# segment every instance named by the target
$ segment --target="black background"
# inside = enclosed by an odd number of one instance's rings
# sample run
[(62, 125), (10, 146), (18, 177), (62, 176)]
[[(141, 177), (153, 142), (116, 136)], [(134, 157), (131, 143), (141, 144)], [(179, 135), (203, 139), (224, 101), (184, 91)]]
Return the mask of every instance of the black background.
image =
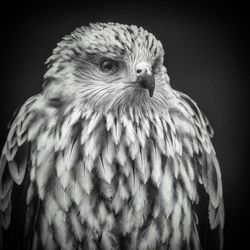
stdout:
[(1, 27), (2, 39), (1, 54), (3, 71), (1, 80), (0, 107), (1, 116), (0, 129), (0, 146), (3, 146), (7, 133), (6, 126), (14, 110), (24, 102), (28, 97), (41, 91), (42, 77), (46, 69), (44, 62), (62, 36), (68, 34), (75, 28), (82, 25), (86, 25), (90, 22), (117, 22), (142, 26), (155, 34), (158, 39), (162, 41), (166, 53), (165, 61), (171, 81), (172, 87), (189, 95), (193, 98), (208, 117), (215, 131), (214, 144), (221, 166), (223, 181), (226, 213), (225, 234), (225, 249), (246, 249), (249, 244), (249, 191), (249, 135), (248, 129), (249, 109), (249, 94), (248, 49), (249, 23), (247, 7), (236, 3), (218, 4), (165, 4), (153, 1), (149, 3), (130, 3), (106, 2), (100, 3), (64, 4), (29, 7), (24, 5), (15, 5), (6, 7)]

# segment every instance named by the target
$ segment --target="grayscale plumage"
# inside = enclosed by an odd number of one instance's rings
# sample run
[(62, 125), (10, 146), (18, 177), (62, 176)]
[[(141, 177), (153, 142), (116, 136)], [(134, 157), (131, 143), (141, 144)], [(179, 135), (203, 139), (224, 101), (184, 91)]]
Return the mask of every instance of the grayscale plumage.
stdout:
[[(153, 35), (142, 28), (114, 23), (98, 23), (85, 27), (78, 28), (60, 41), (47, 61), (48, 69), (44, 77), (43, 92), (27, 100), (16, 116), (10, 129), (0, 160), (0, 233), (8, 229), (12, 215), (12, 204), (11, 197), (15, 184), (24, 185), (26, 218), (23, 227), (22, 249), (105, 249), (167, 249), (171, 250), (184, 249), (223, 249), (223, 235), (224, 213), (220, 168), (211, 141), (213, 131), (207, 119), (192, 99), (186, 95), (171, 88), (169, 77), (163, 62), (164, 51), (162, 45)], [(207, 193), (208, 209), (204, 214), (208, 217), (210, 230), (217, 235), (209, 247), (201, 243), (199, 232), (199, 220), (196, 210), (199, 203), (198, 189), (201, 184)]]

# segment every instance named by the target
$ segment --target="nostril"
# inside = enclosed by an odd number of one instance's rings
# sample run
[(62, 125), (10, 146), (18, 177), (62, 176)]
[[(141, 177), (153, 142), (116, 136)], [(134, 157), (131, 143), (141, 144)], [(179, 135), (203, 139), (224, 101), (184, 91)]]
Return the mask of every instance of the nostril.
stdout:
[(137, 69), (136, 72), (137, 74), (138, 72), (138, 74), (142, 72), (142, 70), (141, 69)]

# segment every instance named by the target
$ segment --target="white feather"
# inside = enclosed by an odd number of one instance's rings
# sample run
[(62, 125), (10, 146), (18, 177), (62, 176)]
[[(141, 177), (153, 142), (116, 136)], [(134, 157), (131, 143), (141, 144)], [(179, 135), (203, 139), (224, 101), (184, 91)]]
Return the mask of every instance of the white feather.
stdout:
[(64, 171), (62, 175), (61, 175), (59, 179), (61, 184), (64, 190), (65, 189), (66, 189), (71, 183), (73, 177), (72, 176), (71, 171)]
[(81, 145), (84, 145), (87, 140), (89, 139), (90, 135), (87, 133), (88, 125), (87, 121), (83, 121), (82, 125), (81, 138)]
[(26, 168), (26, 164), (20, 164), (18, 167), (15, 161), (9, 161), (8, 164), (9, 168), (9, 172), (11, 175), (14, 181), (19, 185), (22, 183), (24, 176)]
[(70, 120), (69, 122), (67, 118), (62, 125), (60, 129), (60, 133), (58, 145), (62, 151), (67, 145), (68, 145), (71, 140), (72, 134), (72, 128), (70, 122)]
[(177, 183), (176, 186), (175, 191), (176, 189), (177, 202), (175, 203), (178, 203), (181, 207), (183, 204), (183, 200), (184, 192), (180, 183)]
[(175, 125), (174, 125), (172, 120), (170, 116), (168, 115), (170, 114), (166, 114), (163, 118), (167, 123), (168, 124), (170, 128), (172, 133), (176, 134), (176, 130)]
[(141, 239), (139, 243), (138, 249), (141, 250), (151, 249), (151, 250), (155, 249), (156, 250), (157, 243), (159, 239), (159, 232), (158, 232), (156, 224), (152, 222), (143, 234)]
[(191, 138), (185, 137), (183, 137), (183, 142), (184, 146), (191, 157), (192, 155), (193, 157), (193, 152), (194, 152), (192, 143), (190, 139)]
[(131, 172), (128, 178), (128, 186), (133, 196), (134, 194), (135, 196), (136, 191), (137, 193), (139, 188), (140, 182), (140, 181), (138, 177), (138, 173), (134, 170), (135, 171)]
[(162, 173), (161, 155), (161, 154), (158, 148), (152, 142), (151, 147), (151, 159), (152, 169), (151, 178), (154, 184), (158, 187), (159, 187), (161, 183)]
[(136, 191), (133, 196), (133, 206), (136, 212), (140, 211), (140, 210), (146, 206), (147, 202), (147, 196), (146, 189), (145, 185), (139, 185), (137, 190)]
[(114, 196), (117, 190), (117, 189), (116, 185), (112, 182), (110, 184), (105, 181), (101, 181), (100, 183), (100, 187), (101, 193), (106, 199), (111, 200)]
[(65, 170), (66, 172), (66, 164), (67, 164), (65, 160), (64, 159), (62, 152), (59, 152), (56, 160), (56, 169), (57, 177), (61, 177), (61, 176), (64, 172)]
[(93, 114), (88, 125), (87, 134), (91, 134), (96, 128), (98, 124), (102, 118), (102, 114), (100, 113), (95, 113), (97, 114)]
[(187, 196), (184, 196), (183, 203), (183, 212), (184, 214), (183, 225), (184, 239), (186, 239), (188, 243), (190, 239), (191, 229), (191, 224), (192, 220), (191, 213), (192, 213), (191, 209), (190, 202), (187, 198)]
[(90, 157), (91, 157), (92, 160), (95, 160), (99, 154), (100, 153), (101, 145), (101, 137), (99, 137), (103, 134), (102, 131), (102, 126), (99, 126), (99, 127), (95, 129), (89, 138), (88, 141), (85, 142), (84, 147), (84, 152), (85, 156)]
[(70, 215), (69, 213), (71, 225), (72, 226), (72, 230), (78, 241), (82, 241), (84, 233), (82, 226), (80, 223), (80, 218), (78, 216), (76, 211), (75, 210), (71, 210)]
[(47, 132), (44, 135), (48, 135), (46, 139), (44, 137), (42, 134), (38, 137), (37, 142), (37, 148), (40, 148), (40, 150), (36, 150), (37, 156), (37, 165), (39, 166), (43, 164), (44, 164), (52, 154), (54, 150), (54, 141), (51, 135), (50, 137)]
[(174, 173), (174, 177), (177, 179), (178, 179), (180, 168), (179, 163), (179, 161), (176, 155), (173, 159), (173, 165), (172, 165)]
[(129, 148), (129, 153), (132, 160), (135, 160), (136, 156), (139, 154), (140, 147), (137, 140), (136, 140), (132, 143), (131, 144)]
[(148, 138), (150, 134), (150, 127), (149, 120), (148, 119), (144, 119), (141, 123), (143, 131), (146, 135)]
[(26, 198), (26, 204), (29, 205), (31, 201), (35, 194), (35, 186), (33, 182), (31, 182), (28, 188)]
[(135, 164), (136, 169), (137, 169), (141, 179), (143, 181), (144, 185), (148, 180), (150, 173), (150, 168), (148, 160), (148, 151), (146, 146), (145, 148), (141, 148), (140, 152), (136, 155)]
[(158, 132), (156, 132), (153, 130), (152, 129), (152, 134), (153, 138), (156, 143), (157, 147), (158, 147), (162, 154), (166, 155), (166, 142), (164, 138), (165, 137), (161, 138), (161, 135), (158, 134)]
[(128, 233), (131, 232), (135, 224), (136, 223), (135, 218), (133, 214), (133, 210), (127, 205), (124, 205), (126, 206), (122, 209), (121, 222), (121, 229), (122, 233), (124, 236)]
[(43, 213), (40, 217), (40, 230), (39, 235), (41, 239), (43, 247), (44, 245), (45, 247), (49, 234), (53, 233), (50, 230), (50, 228), (46, 217)]
[(82, 202), (81, 203), (78, 207), (80, 218), (82, 225), (85, 221), (87, 223), (90, 229), (99, 231), (100, 230), (99, 225), (99, 223), (94, 213), (93, 212), (93, 208), (90, 201), (90, 197), (87, 195), (83, 194), (82, 198)]
[(130, 107), (129, 110), (129, 114), (132, 121), (133, 123), (134, 119), (134, 111), (133, 107)]
[(52, 223), (52, 221), (57, 212), (58, 212), (59, 208), (58, 204), (57, 203), (52, 195), (47, 195), (45, 201), (44, 199), (45, 209), (46, 207), (45, 211), (45, 215), (48, 221), (49, 225), (53, 224)]
[(41, 162), (41, 165), (37, 168), (35, 173), (36, 175), (35, 179), (37, 184), (38, 192), (40, 199), (43, 199), (45, 194), (46, 185), (49, 179), (50, 178), (53, 171), (53, 154), (52, 154), (48, 156), (48, 157), (43, 164)]
[(215, 155), (211, 153), (212, 154), (206, 154), (207, 162), (207, 170), (204, 174), (203, 172), (203, 181), (204, 183), (207, 182), (207, 191), (209, 195), (210, 199), (210, 200), (214, 207), (217, 208), (220, 202), (222, 196), (222, 192), (221, 175), (218, 162), (216, 157)]
[(0, 212), (4, 212), (6, 211), (10, 201), (12, 192), (12, 185), (10, 189), (9, 187), (7, 194), (3, 197), (3, 200), (1, 197), (0, 202)]
[(128, 200), (129, 196), (128, 192), (122, 178), (120, 178), (119, 181), (117, 192), (115, 194), (114, 198), (112, 199), (111, 208), (115, 211), (116, 215), (121, 209), (124, 203), (124, 201)]
[(55, 215), (53, 219), (54, 231), (55, 236), (60, 247), (65, 248), (67, 244), (68, 234), (68, 229), (66, 223), (66, 214), (60, 210), (58, 210)]
[(131, 174), (133, 170), (132, 169), (132, 164), (130, 160), (128, 158), (127, 160), (123, 166), (121, 166), (120, 171), (127, 177)]
[(194, 249), (195, 250), (199, 250), (201, 249), (199, 235), (195, 224), (193, 223), (194, 224), (192, 228), (193, 228), (192, 234), (192, 238)]
[(168, 157), (174, 157), (174, 150), (171, 142), (169, 138), (167, 136), (166, 141), (166, 153)]
[(156, 132), (159, 138), (163, 140), (164, 138), (163, 127), (161, 119), (160, 119), (158, 114), (156, 112), (154, 115), (154, 118), (156, 122), (155, 126), (156, 130)]
[(121, 122), (114, 122), (112, 127), (111, 130), (113, 139), (115, 144), (118, 145), (119, 141), (120, 143), (122, 131), (122, 127), (120, 123)]
[(35, 181), (36, 171), (36, 165), (32, 162), (33, 167), (31, 167), (30, 174), (30, 179), (33, 183)]
[(98, 172), (99, 177), (104, 180), (108, 183), (111, 183), (111, 181), (116, 171), (114, 166), (107, 161), (107, 159), (100, 156), (97, 161), (97, 166), (96, 168)]
[(115, 156), (115, 144), (113, 142), (111, 135), (109, 135), (111, 134), (107, 135), (107, 139), (102, 152), (103, 157), (111, 164), (112, 163)]
[(88, 171), (91, 173), (91, 172), (94, 167), (94, 162), (92, 158), (90, 157), (84, 157), (83, 161), (84, 159), (84, 164)]
[(172, 117), (174, 123), (177, 131), (179, 132), (177, 133), (187, 134), (193, 137), (195, 136), (195, 131), (193, 126), (183, 115), (182, 118), (180, 114), (173, 114)]
[(79, 163), (75, 166), (76, 174), (76, 178), (78, 182), (83, 189), (87, 194), (91, 194), (90, 193), (93, 188), (93, 184), (90, 172), (88, 170), (85, 166), (83, 162), (77, 162)]
[(82, 110), (80, 108), (76, 107), (74, 107), (72, 112), (71, 110), (69, 113), (69, 122), (71, 127), (75, 124), (80, 120), (82, 114)]
[(194, 181), (194, 177), (195, 177), (194, 173), (194, 169), (191, 163), (191, 159), (190, 158), (186, 158), (186, 165), (188, 174), (191, 181)]
[(118, 249), (118, 246), (116, 238), (114, 234), (106, 230), (104, 230), (102, 234), (101, 243), (101, 245), (102, 249), (107, 250), (114, 250)]
[(160, 203), (156, 201), (154, 205), (152, 215), (155, 220), (158, 216), (160, 216), (161, 208), (159, 204)]
[(126, 162), (128, 158), (126, 151), (126, 149), (124, 141), (122, 141), (118, 146), (116, 158), (118, 162), (121, 166), (125, 165)]
[(168, 242), (170, 237), (171, 232), (172, 230), (170, 224), (168, 219), (167, 221), (167, 219), (163, 217), (163, 219), (161, 221), (161, 241), (163, 244)]
[(122, 123), (125, 129), (125, 133), (124, 138), (126, 142), (127, 145), (130, 146), (132, 142), (133, 144), (135, 141), (135, 133), (133, 125), (131, 121), (130, 121), (124, 114), (121, 118)]
[(69, 187), (69, 193), (72, 200), (78, 205), (81, 203), (83, 194), (82, 190), (80, 186), (77, 182), (71, 180), (71, 183)]
[(175, 204), (172, 217), (172, 222), (173, 232), (172, 236), (170, 240), (170, 245), (171, 249), (179, 249), (181, 241), (181, 238), (180, 225), (182, 213), (181, 210), (182, 209), (179, 203), (175, 203)]
[(19, 147), (25, 142), (28, 140), (28, 136), (26, 132), (25, 134), (21, 134), (23, 135), (17, 137), (17, 143)]
[(196, 154), (199, 154), (199, 147), (198, 143), (197, 138), (194, 137), (193, 140), (193, 144), (192, 142), (194, 151)]
[(12, 147), (14, 148), (9, 148), (9, 147), (6, 143), (4, 148), (3, 153), (6, 157), (7, 161), (9, 161), (13, 160), (13, 159), (17, 152), (18, 148), (17, 146)]
[(68, 170), (72, 169), (75, 165), (78, 159), (79, 155), (79, 146), (78, 141), (73, 141), (66, 147), (64, 152), (63, 157), (67, 170)]
[(113, 230), (116, 226), (116, 219), (114, 217), (113, 213), (109, 213), (106, 218), (105, 225), (105, 229), (108, 230)]
[(82, 225), (83, 223), (83, 222), (87, 220), (88, 217), (93, 216), (92, 213), (92, 208), (90, 204), (90, 199), (88, 195), (84, 194), (83, 194), (82, 198), (82, 202), (81, 203), (78, 207), (80, 217)]
[(193, 201), (195, 200), (196, 194), (196, 189), (194, 183), (192, 183), (184, 165), (183, 161), (180, 157), (179, 160), (179, 165), (180, 175), (184, 184), (184, 186), (190, 199)]
[(108, 213), (107, 209), (104, 203), (105, 202), (100, 202), (97, 209), (97, 217), (100, 223), (103, 224), (106, 220)]
[(64, 190), (60, 183), (58, 179), (56, 179), (53, 184), (53, 191), (55, 198), (57, 202), (63, 210), (67, 212), (68, 211), (71, 204), (71, 201), (68, 192)]
[(181, 142), (180, 142), (179, 138), (175, 137), (174, 136), (173, 145), (174, 143), (175, 152), (181, 156), (183, 151), (183, 147)]
[(82, 119), (84, 117), (86, 120), (90, 118), (93, 112), (91, 109), (86, 109), (85, 112), (82, 113)]
[(108, 132), (114, 125), (114, 118), (111, 112), (109, 112), (108, 114), (107, 112), (106, 119), (106, 128)]
[[(162, 208), (165, 213), (166, 217), (168, 218), (171, 213), (172, 213), (174, 205), (175, 200), (174, 202), (173, 182), (174, 182), (173, 178), (174, 178), (172, 173), (170, 169), (172, 167), (167, 165), (165, 168), (165, 172), (163, 174), (162, 182), (159, 188), (159, 196)], [(168, 164), (167, 162), (166, 164)]]
[(137, 126), (136, 131), (138, 139), (139, 142), (142, 148), (144, 148), (146, 144), (146, 136), (145, 131), (144, 131)]
[(28, 132), (28, 141), (32, 141), (37, 137), (38, 133), (40, 130), (44, 122), (44, 120), (42, 119), (38, 119), (35, 121), (33, 121), (32, 125), (29, 127)]

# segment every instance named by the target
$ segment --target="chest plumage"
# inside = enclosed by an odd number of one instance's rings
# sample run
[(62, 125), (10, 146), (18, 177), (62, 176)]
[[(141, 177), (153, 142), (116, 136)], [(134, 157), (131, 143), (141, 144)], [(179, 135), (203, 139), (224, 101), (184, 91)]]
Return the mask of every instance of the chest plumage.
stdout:
[[(169, 110), (164, 114), (158, 114), (151, 110), (144, 114), (142, 110), (132, 109), (121, 112), (117, 111), (113, 112), (102, 113), (86, 110), (81, 110), (75, 106), (70, 107), (62, 114), (49, 109), (46, 114), (36, 108), (37, 103), (41, 102), (39, 96), (27, 104), (28, 112), (24, 116), (24, 120), (16, 123), (15, 133), (25, 133), (28, 139), (32, 144), (30, 148), (30, 159), (32, 163), (29, 168), (30, 182), (27, 193), (27, 205), (32, 208), (35, 197), (39, 195), (39, 212), (36, 216), (36, 221), (30, 224), (34, 227), (36, 238), (32, 237), (33, 244), (37, 244), (47, 249), (53, 249), (59, 246), (63, 249), (77, 248), (82, 249), (118, 249), (122, 245), (128, 249), (163, 249), (169, 246), (171, 250), (187, 246), (198, 250), (200, 246), (196, 225), (195, 205), (198, 200), (197, 188), (198, 182), (203, 183), (207, 189), (210, 196), (210, 209), (211, 225), (215, 227), (218, 223), (213, 212), (222, 213), (220, 175), (215, 154), (206, 129), (206, 121), (192, 110), (185, 100)], [(11, 176), (18, 179), (23, 170), (9, 164), (9, 169)], [(207, 169), (201, 169), (202, 161), (207, 163)], [(9, 145), (18, 146), (10, 138)], [(29, 130), (24, 127), (29, 121)], [(6, 151), (16, 150), (6, 147)], [(25, 135), (19, 134), (20, 138)]]

